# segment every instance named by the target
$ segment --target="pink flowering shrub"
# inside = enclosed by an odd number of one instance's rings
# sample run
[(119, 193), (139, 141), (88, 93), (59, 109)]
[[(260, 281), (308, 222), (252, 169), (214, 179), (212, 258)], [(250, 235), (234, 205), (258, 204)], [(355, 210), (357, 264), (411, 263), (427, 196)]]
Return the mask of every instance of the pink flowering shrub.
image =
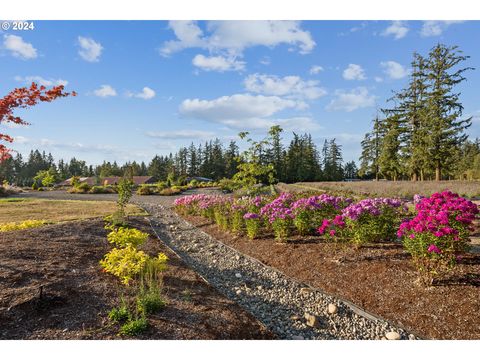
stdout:
[[(249, 197), (245, 196), (234, 200), (231, 206), (230, 213), (231, 220), (230, 223), (230, 228), (233, 233), (239, 234), (243, 232), (246, 224), (246, 218), (243, 216), (248, 213), (257, 214), (259, 213), (261, 207), (266, 204), (266, 199), (261, 196)], [(260, 224), (260, 220), (255, 221)]]
[(294, 198), (292, 194), (288, 193), (282, 193), (282, 194), (269, 203), (262, 207), (260, 211), (260, 215), (266, 218), (273, 229), (276, 241), (285, 241), (290, 236), (293, 225), (293, 221), (294, 215), (291, 208)]
[(260, 229), (261, 229), (261, 222), (260, 215), (259, 215), (255, 213), (246, 213), (243, 217), (244, 220), (246, 225), (247, 236), (251, 239), (253, 239), (257, 237)]
[(383, 198), (375, 198), (373, 199), (365, 199), (350, 205), (342, 210), (341, 214), (336, 216), (332, 219), (324, 219), (321, 226), (318, 229), (318, 233), (337, 242), (351, 242), (358, 246), (367, 243), (392, 240), (396, 238), (396, 230), (401, 218), (406, 212), (406, 208), (399, 199)]
[(402, 238), (405, 249), (412, 257), (414, 263), (419, 271), (425, 283), (432, 282), (435, 276), (440, 275), (454, 266), (456, 262), (456, 256), (467, 249), (473, 221), (479, 212), (477, 205), (449, 191), (445, 191), (441, 193), (436, 193), (429, 197), (420, 199), (415, 207), (416, 215), (413, 219), (405, 221), (400, 225), (397, 233), (398, 237)]
[(294, 216), (293, 221), (296, 228), (300, 235), (307, 235), (313, 233), (322, 223), (324, 219), (333, 218), (335, 215), (340, 214), (341, 210), (350, 204), (353, 200), (345, 198), (332, 196), (327, 194), (323, 194), (318, 196), (313, 196), (306, 198), (301, 198), (294, 202), (291, 207)]

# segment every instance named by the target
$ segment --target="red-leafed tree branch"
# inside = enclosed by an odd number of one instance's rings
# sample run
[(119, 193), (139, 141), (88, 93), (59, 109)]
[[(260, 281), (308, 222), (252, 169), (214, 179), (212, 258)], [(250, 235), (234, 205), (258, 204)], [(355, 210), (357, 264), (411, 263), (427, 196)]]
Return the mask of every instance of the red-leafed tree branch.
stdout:
[[(16, 88), (0, 100), (0, 123), (10, 123), (23, 125), (27, 125), (29, 124), (19, 117), (14, 115), (14, 110), (18, 108), (28, 108), (33, 106), (40, 102), (50, 102), (60, 97), (73, 96), (77, 96), (76, 92), (64, 92), (64, 86), (61, 85), (48, 89), (44, 86), (39, 86), (35, 83), (33, 83), (28, 87)], [(0, 143), (0, 163), (11, 156), (11, 149), (8, 149), (5, 145)], [(12, 143), (14, 139), (9, 135), (0, 133), (0, 141)]]

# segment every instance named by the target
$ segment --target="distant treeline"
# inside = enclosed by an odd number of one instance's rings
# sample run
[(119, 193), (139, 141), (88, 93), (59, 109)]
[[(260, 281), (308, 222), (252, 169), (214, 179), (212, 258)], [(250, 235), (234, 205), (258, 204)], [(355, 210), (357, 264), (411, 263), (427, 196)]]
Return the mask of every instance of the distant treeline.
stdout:
[[(231, 178), (237, 171), (237, 167), (242, 160), (242, 155), (236, 142), (232, 140), (226, 147), (218, 138), (198, 145), (192, 144), (188, 147), (182, 147), (174, 154), (155, 156), (149, 163), (127, 162), (121, 165), (116, 162), (105, 162), (98, 166), (88, 165), (85, 161), (74, 158), (68, 161), (60, 160), (56, 162), (51, 154), (34, 150), (25, 159), (19, 154), (0, 164), (0, 181), (5, 181), (22, 186), (31, 186), (37, 173), (43, 170), (49, 170), (59, 182), (74, 176), (93, 176), (101, 178), (111, 176), (123, 176), (127, 171), (134, 176), (152, 176), (159, 181), (166, 181), (168, 177), (178, 179), (183, 177), (198, 176), (218, 180), (224, 178)], [(267, 164), (274, 164), (276, 181), (286, 182), (311, 181), (336, 181), (357, 176), (357, 169), (354, 161), (344, 164), (342, 157), (342, 149), (335, 139), (325, 140), (320, 151), (314, 143), (310, 134), (299, 135), (294, 133), (291, 141), (287, 147), (282, 142), (280, 134), (282, 130), (278, 127), (278, 131), (270, 144), (261, 149), (261, 162)]]

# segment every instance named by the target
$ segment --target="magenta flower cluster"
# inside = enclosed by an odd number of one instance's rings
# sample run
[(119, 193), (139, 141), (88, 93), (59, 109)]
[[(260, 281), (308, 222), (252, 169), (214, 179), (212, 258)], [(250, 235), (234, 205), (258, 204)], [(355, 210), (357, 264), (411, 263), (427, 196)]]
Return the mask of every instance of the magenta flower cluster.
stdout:
[(375, 198), (371, 199), (364, 199), (357, 203), (352, 204), (343, 210), (342, 213), (343, 217), (347, 217), (353, 220), (357, 220), (362, 214), (367, 213), (376, 216), (380, 215), (384, 209), (388, 207), (393, 208), (397, 208), (402, 206), (402, 201), (398, 199), (386, 198)]
[[(479, 212), (477, 205), (472, 202), (461, 197), (457, 194), (447, 191), (440, 193), (436, 193), (428, 198), (422, 198), (415, 206), (417, 214), (413, 219), (405, 221), (401, 224), (397, 233), (399, 238), (407, 234), (413, 239), (417, 233), (432, 233), (436, 238), (452, 235), (454, 240), (459, 240), (459, 236), (458, 225), (470, 226)], [(429, 248), (428, 252), (438, 252), (433, 248)]]
[(243, 217), (245, 220), (258, 219), (260, 218), (260, 215), (255, 213), (247, 213), (243, 215)]
[(291, 208), (295, 215), (302, 211), (310, 211), (319, 210), (324, 208), (328, 206), (332, 207), (337, 210), (341, 209), (352, 202), (352, 199), (348, 198), (341, 197), (337, 197), (330, 195), (326, 194), (322, 194), (318, 196), (312, 196), (308, 198), (303, 198), (299, 199), (292, 204)]
[(255, 208), (255, 210), (261, 208), (264, 204), (266, 200), (261, 196), (258, 196), (252, 197), (245, 196), (235, 200), (232, 204), (232, 210), (244, 212), (248, 211), (252, 212)]
[(264, 206), (260, 210), (260, 215), (268, 219), (269, 223), (273, 223), (277, 220), (284, 220), (293, 219), (294, 215), (292, 211), (291, 206), (294, 200), (293, 194), (288, 193), (283, 193), (272, 201)]

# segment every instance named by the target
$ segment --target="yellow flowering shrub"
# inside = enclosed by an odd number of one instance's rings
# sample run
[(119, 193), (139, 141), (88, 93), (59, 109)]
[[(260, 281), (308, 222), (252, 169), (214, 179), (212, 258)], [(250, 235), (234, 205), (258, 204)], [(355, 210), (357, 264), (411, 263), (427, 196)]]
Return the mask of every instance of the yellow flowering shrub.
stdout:
[(114, 245), (124, 248), (128, 246), (137, 247), (145, 242), (149, 235), (136, 229), (124, 228), (123, 227), (117, 228), (111, 228), (110, 226), (111, 232), (107, 236), (108, 241)]
[(127, 247), (118, 249), (116, 248), (113, 249), (105, 255), (104, 259), (100, 261), (100, 265), (104, 268), (105, 271), (119, 277), (122, 282), (126, 285), (128, 285), (135, 275), (139, 274), (143, 269), (149, 257), (142, 251), (138, 251), (132, 246), (127, 246)]
[(9, 231), (22, 230), (41, 226), (47, 223), (46, 221), (40, 220), (25, 220), (27, 221), (19, 222), (11, 222), (3, 224), (0, 224), (0, 232), (5, 232)]

